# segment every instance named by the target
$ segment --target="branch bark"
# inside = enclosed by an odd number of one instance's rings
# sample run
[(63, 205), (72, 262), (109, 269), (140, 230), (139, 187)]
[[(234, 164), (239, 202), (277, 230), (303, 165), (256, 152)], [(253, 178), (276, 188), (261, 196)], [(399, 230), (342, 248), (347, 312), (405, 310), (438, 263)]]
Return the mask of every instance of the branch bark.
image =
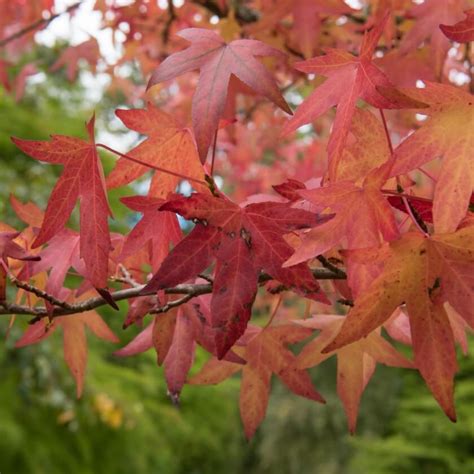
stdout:
[(41, 27), (45, 27), (55, 19), (78, 8), (82, 2), (80, 1), (68, 7), (65, 11), (55, 14), (48, 18), (42, 18), (37, 20), (31, 24), (5, 38), (0, 40), (0, 48), (5, 47), (9, 43)]
[[(47, 307), (31, 307), (24, 305), (12, 304), (5, 301), (0, 302), (0, 315), (10, 315), (14, 314), (35, 316), (34, 321), (46, 317), (55, 318), (53, 317), (71, 315), (89, 311), (109, 304), (102, 297), (98, 296), (76, 304), (68, 304), (68, 307), (60, 306), (52, 302), (51, 298), (46, 298), (42, 295), (37, 295), (46, 299), (57, 306), (52, 313), (48, 313)], [(175, 307), (188, 301), (194, 297), (212, 292), (212, 283), (205, 284), (182, 284), (163, 290), (167, 294), (179, 294), (187, 296), (173, 302), (167, 303), (171, 306), (165, 310)], [(130, 288), (124, 289), (111, 293), (112, 299), (117, 302), (141, 296), (154, 295), (154, 291), (145, 294), (141, 293), (145, 285), (140, 285)], [(344, 271), (340, 270), (336, 273), (324, 268), (318, 268), (313, 270), (314, 279), (323, 280), (346, 279), (347, 277)], [(261, 274), (259, 280), (260, 284), (272, 280), (272, 276), (265, 274)], [(161, 308), (157, 308), (154, 312), (163, 312), (166, 305)]]

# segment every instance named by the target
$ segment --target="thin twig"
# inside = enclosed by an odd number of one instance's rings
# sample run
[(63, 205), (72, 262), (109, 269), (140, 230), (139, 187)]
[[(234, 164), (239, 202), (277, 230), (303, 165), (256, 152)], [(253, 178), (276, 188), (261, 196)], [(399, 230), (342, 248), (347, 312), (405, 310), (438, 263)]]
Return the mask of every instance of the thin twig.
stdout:
[(403, 196), (401, 198), (410, 217), (417, 227), (425, 236), (429, 236), (428, 228), (418, 212), (412, 204), (408, 201), (407, 197)]
[(120, 263), (118, 266), (123, 275), (123, 279), (122, 280), (123, 282), (128, 284), (132, 287), (136, 288), (141, 286), (141, 284), (136, 281), (132, 276), (128, 270), (124, 265)]
[(47, 301), (53, 305), (69, 310), (73, 308), (73, 306), (65, 301), (60, 300), (56, 298), (52, 295), (34, 286), (16, 279), (15, 277), (11, 275), (11, 280), (13, 284), (17, 287), (22, 289), (27, 292), (34, 294), (39, 297)]
[(393, 147), (388, 128), (387, 123), (383, 109), (379, 109), (380, 114), (381, 116), (384, 129), (387, 141), (388, 146), (390, 151), (390, 155), (392, 158), (393, 154)]
[[(45, 307), (31, 307), (23, 305), (11, 304), (5, 301), (0, 302), (0, 314), (7, 315), (15, 314), (36, 316), (35, 320), (48, 316), (53, 318), (56, 317), (76, 314), (92, 310), (101, 306), (109, 304), (104, 298), (98, 296), (76, 304), (70, 304), (70, 308), (55, 307), (51, 315)], [(193, 297), (211, 293), (213, 286), (210, 282), (205, 284), (182, 284), (169, 288), (164, 289), (165, 294), (177, 294), (190, 295)], [(113, 301), (121, 301), (140, 296), (153, 295), (155, 291), (142, 292), (146, 285), (141, 285), (135, 288), (129, 288), (117, 291), (109, 294)], [(312, 270), (314, 278), (320, 280), (346, 279), (346, 273), (341, 270), (337, 273), (321, 268)], [(259, 283), (261, 284), (273, 279), (269, 274), (261, 274), (259, 278)]]
[(465, 55), (465, 59), (467, 63), (468, 67), (468, 75), (470, 79), (469, 90), (471, 94), (474, 94), (474, 69), (471, 58), (471, 53), (472, 45), (469, 41), (467, 44), (466, 42)]
[(323, 266), (324, 267), (329, 270), (335, 274), (340, 276), (342, 278), (346, 278), (346, 273), (335, 265), (334, 265), (327, 259), (322, 255), (318, 255), (317, 258)]
[(337, 303), (348, 306), (353, 307), (354, 305), (354, 304), (353, 300), (342, 298), (337, 300)]
[(82, 2), (80, 1), (70, 6), (64, 11), (53, 15), (48, 18), (42, 18), (37, 20), (31, 24), (7, 37), (1, 40), (0, 41), (0, 48), (5, 47), (9, 43), (43, 26), (46, 26), (50, 23), (55, 19), (64, 14), (69, 13), (79, 7)]
[(188, 294), (176, 300), (172, 301), (169, 302), (162, 306), (157, 308), (150, 311), (148, 312), (151, 314), (156, 314), (165, 313), (171, 309), (182, 305), (189, 301), (197, 295), (192, 294)]
[(430, 179), (435, 182), (436, 182), (436, 179), (428, 172), (421, 167), (420, 167), (417, 169)]
[(172, 23), (176, 19), (176, 15), (174, 7), (173, 1), (168, 1), (168, 18), (165, 24), (165, 26), (162, 33), (163, 43), (167, 43), (169, 39), (169, 35)]
[(203, 274), (205, 273), (201, 273), (197, 275), (199, 276), (198, 277), (203, 279), (207, 281), (212, 284), (213, 282), (213, 278), (209, 275)]

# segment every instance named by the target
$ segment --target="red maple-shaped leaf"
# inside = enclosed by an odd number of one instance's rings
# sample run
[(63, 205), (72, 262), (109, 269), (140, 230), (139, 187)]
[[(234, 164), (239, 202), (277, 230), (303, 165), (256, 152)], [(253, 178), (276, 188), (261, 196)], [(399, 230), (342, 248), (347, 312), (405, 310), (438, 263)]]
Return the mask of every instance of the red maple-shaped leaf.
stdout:
[[(41, 261), (30, 263), (24, 267), (18, 276), (19, 279), (26, 280), (44, 271), (50, 271), (47, 280), (45, 290), (53, 296), (59, 298), (63, 288), (64, 281), (68, 272), (71, 267), (80, 275), (87, 277), (87, 272), (83, 260), (79, 257), (80, 238), (79, 234), (69, 229), (64, 229), (49, 241), (49, 245), (40, 252)], [(46, 301), (46, 305), (52, 310), (53, 308)]]
[(111, 213), (107, 200), (103, 171), (96, 149), (94, 138), (94, 117), (87, 123), (87, 129), (89, 136), (89, 142), (76, 138), (59, 135), (53, 135), (51, 141), (35, 141), (12, 138), (13, 142), (25, 153), (38, 160), (53, 164), (60, 164), (64, 166), (64, 170), (50, 196), (41, 229), (32, 247), (35, 248), (49, 241), (56, 235), (62, 231), (75, 205), (78, 198), (80, 198), (80, 255), (85, 263), (89, 280), (99, 290), (103, 290), (107, 287), (108, 258), (111, 247), (111, 243), (108, 226), (108, 217)]
[(153, 271), (156, 271), (168, 253), (171, 244), (176, 245), (181, 238), (181, 232), (175, 214), (168, 212), (158, 212), (159, 206), (165, 202), (161, 199), (143, 196), (121, 197), (121, 201), (128, 207), (133, 210), (144, 214), (142, 218), (128, 235), (124, 243), (119, 259), (122, 260), (134, 254), (139, 251), (145, 246), (147, 247), (151, 265)]
[[(53, 237), (46, 248), (41, 249), (39, 256), (42, 260), (38, 261), (28, 262), (16, 277), (21, 280), (26, 280), (35, 276), (44, 271), (50, 271), (45, 288), (46, 292), (53, 296), (59, 298), (63, 289), (63, 284), (68, 271), (72, 267), (80, 275), (86, 277), (87, 273), (85, 267), (84, 262), (79, 255), (79, 247), (80, 239), (79, 234), (69, 229), (65, 228)], [(44, 218), (44, 214), (42, 210), (32, 202), (23, 203), (11, 195), (10, 202), (18, 217), (31, 227), (36, 228), (40, 228)], [(53, 307), (48, 301), (45, 301), (46, 306), (52, 311)]]
[(270, 384), (273, 373), (296, 395), (321, 403), (325, 403), (323, 398), (316, 390), (307, 371), (296, 367), (296, 358), (287, 346), (305, 339), (311, 335), (311, 330), (286, 324), (279, 326), (274, 326), (263, 329), (252, 327), (252, 334), (246, 335), (235, 349), (247, 364), (244, 365), (217, 359), (213, 357), (207, 361), (199, 373), (192, 377), (187, 383), (195, 385), (207, 385), (220, 383), (242, 369), (242, 378), (240, 388), (240, 414), (247, 439), (251, 438), (264, 419), (270, 394)]
[[(191, 133), (188, 129), (181, 127), (173, 117), (149, 103), (146, 109), (116, 110), (116, 114), (128, 128), (129, 128), (149, 137), (128, 153), (128, 156), (164, 169), (199, 180), (204, 180), (205, 173), (198, 157)], [(147, 167), (121, 157), (112, 171), (107, 177), (107, 184), (110, 189), (125, 185), (138, 178), (151, 169)], [(150, 196), (165, 198), (169, 192), (174, 192), (180, 179), (176, 176), (155, 171), (150, 186)]]
[(285, 325), (264, 328), (255, 328), (255, 334), (245, 343), (245, 347), (236, 349), (245, 361), (245, 366), (226, 361), (222, 361), (212, 358), (204, 365), (200, 372), (191, 378), (188, 383), (193, 384), (217, 384), (242, 369), (242, 375), (240, 397), (240, 413), (246, 436), (250, 439), (265, 417), (270, 393), (270, 385), (272, 374), (276, 374), (287, 387), (295, 394), (325, 404), (324, 398), (315, 390), (307, 371), (295, 367), (296, 358), (287, 346), (303, 340), (311, 335), (310, 329), (283, 324)]
[(216, 329), (217, 356), (222, 357), (245, 331), (257, 289), (258, 278), (261, 270), (302, 295), (322, 301), (327, 301), (308, 267), (302, 263), (291, 268), (282, 268), (282, 263), (292, 254), (292, 247), (283, 239), (283, 234), (319, 223), (315, 214), (299, 209), (292, 209), (289, 205), (276, 202), (266, 202), (240, 207), (223, 196), (218, 197), (195, 193), (190, 198), (178, 197), (161, 206), (161, 210), (174, 211), (186, 218), (197, 221), (195, 229), (173, 249), (145, 289), (145, 293), (176, 285), (196, 276), (210, 265), (212, 260), (216, 259), (215, 275), (211, 305), (211, 326)]
[(50, 323), (44, 319), (42, 319), (30, 326), (16, 343), (15, 347), (19, 348), (39, 342), (49, 337), (57, 327), (61, 327), (63, 332), (63, 338), (64, 358), (76, 382), (76, 391), (78, 399), (81, 395), (83, 390), (85, 372), (87, 363), (87, 342), (85, 328), (89, 328), (97, 337), (115, 343), (119, 342), (118, 338), (114, 334), (100, 316), (94, 311), (88, 311), (80, 314), (57, 317)]
[[(299, 191), (300, 195), (321, 210), (328, 208), (330, 212), (335, 212), (335, 216), (330, 220), (302, 234), (301, 244), (284, 266), (288, 266), (309, 260), (329, 250), (346, 238), (348, 249), (377, 246), (385, 240), (390, 241), (399, 237), (399, 233), (393, 212), (385, 197), (380, 190), (387, 177), (389, 169), (388, 164), (371, 171), (367, 176), (362, 186), (358, 186), (348, 181), (339, 181), (326, 187)], [(352, 262), (349, 256), (347, 264), (348, 268), (348, 282), (355, 296), (368, 285), (374, 276), (374, 269)]]
[[(327, 49), (324, 56), (317, 57), (295, 64), (296, 69), (305, 73), (320, 74), (327, 77), (326, 81), (320, 86), (298, 107), (293, 118), (288, 121), (283, 129), (283, 134), (288, 134), (303, 125), (311, 122), (323, 114), (330, 108), (337, 105), (337, 112), (328, 144), (329, 164), (329, 179), (334, 179), (340, 159), (345, 148), (348, 135), (358, 99), (362, 99), (378, 109), (407, 108), (416, 106), (417, 102), (401, 93), (397, 92), (388, 78), (371, 60), (387, 20), (387, 14), (383, 20), (364, 36), (359, 56), (355, 56), (343, 50), (337, 49)], [(377, 87), (383, 85), (386, 89), (383, 95)]]
[(407, 233), (400, 239), (381, 249), (349, 251), (353, 257), (366, 261), (384, 262), (384, 269), (380, 276), (374, 280), (366, 292), (357, 298), (354, 306), (348, 314), (337, 336), (322, 352), (328, 352), (338, 349), (363, 338), (386, 322), (399, 305), (405, 304), (409, 319), (416, 366), (438, 402), (450, 419), (456, 418), (453, 401), (453, 378), (457, 368), (453, 332), (444, 305), (447, 301), (470, 327), (474, 327), (474, 274), (472, 270), (474, 263), (474, 226), (459, 229), (456, 233), (439, 235), (427, 238), (421, 234)]
[(323, 353), (323, 349), (332, 341), (339, 331), (344, 320), (344, 316), (328, 315), (318, 315), (308, 319), (296, 322), (300, 325), (309, 328), (317, 329), (321, 331), (319, 335), (305, 346), (297, 358), (295, 364), (297, 368), (304, 369), (316, 366), (333, 355), (337, 355), (337, 391), (345, 409), (350, 433), (355, 433), (358, 411), (361, 397), (367, 385), (374, 373), (377, 362), (390, 366), (410, 368), (414, 365), (407, 359), (395, 350), (393, 346), (375, 331), (371, 333), (365, 338), (330, 353)]
[(44, 217), (44, 213), (35, 203), (31, 202), (23, 203), (12, 194), (10, 196), (10, 204), (12, 208), (20, 219), (27, 224), (32, 227), (40, 228)]
[(28, 261), (36, 261), (40, 260), (40, 257), (35, 255), (29, 255), (26, 250), (16, 243), (13, 240), (21, 234), (18, 232), (0, 232), (0, 301), (4, 301), (6, 296), (6, 280), (8, 265), (8, 258), (19, 260)]
[(453, 25), (447, 25), (441, 24), (439, 26), (443, 33), (450, 39), (459, 43), (468, 43), (474, 41), (474, 8), (470, 9), (465, 12), (466, 17), (467, 18)]
[(290, 115), (291, 111), (282, 96), (272, 75), (255, 57), (269, 56), (284, 57), (284, 53), (259, 41), (245, 39), (237, 40), (227, 43), (217, 34), (211, 30), (195, 28), (190, 28), (179, 31), (178, 35), (191, 43), (188, 48), (166, 58), (154, 72), (149, 82), (148, 87), (174, 78), (184, 73), (198, 69), (200, 70), (200, 76), (197, 88), (193, 98), (192, 119), (199, 155), (203, 163), (206, 159), (209, 148), (225, 108), (229, 82), (232, 74), (245, 84), (260, 94), (266, 97)]
[[(185, 382), (194, 359), (196, 341), (211, 353), (215, 353), (214, 345), (209, 336), (214, 332), (208, 325), (208, 308), (204, 299), (200, 298), (194, 305), (188, 304), (159, 315), (127, 345), (114, 354), (120, 356), (129, 356), (144, 352), (154, 347), (156, 351), (158, 365), (164, 365), (167, 385), (169, 394), (173, 402), (177, 404), (183, 386)], [(239, 360), (236, 355), (229, 352), (225, 358), (234, 361)]]
[(395, 176), (409, 172), (436, 158), (441, 157), (443, 162), (435, 188), (433, 207), (433, 220), (436, 232), (443, 233), (454, 231), (466, 214), (474, 187), (474, 166), (472, 158), (472, 151), (474, 147), (474, 103), (473, 95), (456, 87), (428, 82), (425, 89), (413, 89), (408, 93), (415, 98), (429, 105), (428, 109), (423, 109), (423, 113), (430, 116), (424, 124), (397, 147), (394, 154), (394, 164), (390, 176)]

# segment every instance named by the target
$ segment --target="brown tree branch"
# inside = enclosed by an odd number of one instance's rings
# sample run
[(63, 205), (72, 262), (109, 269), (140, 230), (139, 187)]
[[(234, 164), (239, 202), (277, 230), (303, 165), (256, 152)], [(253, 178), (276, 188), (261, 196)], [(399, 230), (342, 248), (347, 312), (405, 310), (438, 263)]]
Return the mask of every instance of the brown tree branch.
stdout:
[(165, 313), (171, 309), (182, 305), (191, 300), (195, 295), (193, 294), (187, 294), (184, 296), (176, 300), (172, 301), (169, 302), (164, 305), (150, 311), (149, 313), (152, 314), (156, 314)]
[(9, 43), (41, 27), (46, 26), (50, 23), (55, 19), (78, 8), (82, 2), (80, 1), (68, 7), (65, 11), (52, 15), (48, 18), (42, 18), (37, 20), (31, 24), (16, 32), (7, 37), (0, 40), (0, 48), (5, 47)]
[(162, 34), (163, 41), (166, 45), (167, 41), (168, 43), (170, 31), (173, 21), (175, 21), (177, 17), (175, 12), (174, 5), (172, 1), (168, 1), (168, 18), (165, 24)]
[[(56, 317), (76, 314), (92, 310), (108, 304), (102, 297), (98, 296), (76, 304), (68, 304), (69, 308), (61, 307), (55, 307), (51, 315), (45, 307), (31, 307), (24, 305), (11, 304), (5, 301), (0, 301), (0, 315), (9, 315), (13, 314), (22, 315), (30, 315), (35, 316), (33, 322), (44, 317)], [(167, 304), (174, 304), (170, 307), (176, 307), (194, 297), (212, 292), (212, 283), (204, 284), (181, 284), (163, 290), (167, 294), (178, 294), (187, 295), (188, 299), (177, 304), (178, 300)], [(116, 291), (111, 294), (111, 298), (116, 302), (141, 296), (154, 295), (154, 290), (143, 294), (142, 291), (146, 285), (139, 285), (139, 286)], [(320, 268), (311, 271), (317, 280), (347, 279), (345, 272), (339, 269), (337, 274), (326, 269)], [(272, 280), (272, 276), (265, 274), (261, 274), (259, 280), (260, 284)]]
[(124, 265), (120, 263), (118, 266), (123, 276), (124, 277), (112, 277), (112, 280), (118, 282), (124, 283), (129, 285), (132, 287), (136, 288), (141, 286), (141, 284), (136, 281), (132, 276), (128, 270)]
[(48, 293), (34, 286), (16, 279), (14, 276), (10, 275), (12, 283), (17, 287), (22, 289), (39, 297), (47, 301), (53, 305), (60, 307), (66, 310), (70, 310), (74, 306), (64, 301), (60, 300), (56, 298)]
[(341, 279), (345, 279), (346, 277), (346, 273), (338, 267), (332, 263), (326, 258), (322, 255), (319, 255), (317, 258), (323, 266), (323, 267), (327, 269), (336, 275), (338, 275)]

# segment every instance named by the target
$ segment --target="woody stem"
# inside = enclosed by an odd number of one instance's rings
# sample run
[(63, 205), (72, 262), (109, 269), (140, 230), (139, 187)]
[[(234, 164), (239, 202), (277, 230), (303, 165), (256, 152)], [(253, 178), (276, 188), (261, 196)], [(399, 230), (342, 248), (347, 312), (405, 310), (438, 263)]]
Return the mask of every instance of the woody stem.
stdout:
[(43, 26), (47, 25), (60, 16), (64, 14), (69, 13), (74, 10), (80, 6), (81, 2), (77, 2), (69, 7), (63, 12), (52, 15), (48, 18), (41, 18), (32, 23), (24, 28), (14, 33), (7, 37), (0, 40), (0, 48), (4, 47), (9, 43)]
[[(44, 307), (32, 307), (9, 303), (6, 301), (0, 301), (0, 315), (5, 315), (18, 314), (35, 316), (32, 321), (34, 322), (44, 317), (52, 317), (63, 316), (81, 313), (87, 311), (103, 306), (109, 303), (101, 296), (97, 296), (81, 302), (72, 304), (67, 303), (68, 307), (66, 309), (64, 302), (55, 301), (56, 306), (51, 313)], [(173, 294), (190, 295), (190, 298), (204, 294), (212, 293), (213, 287), (213, 283), (207, 283), (203, 284), (180, 284), (173, 287), (164, 289), (165, 294)], [(111, 297), (115, 302), (143, 296), (156, 294), (153, 290), (144, 294), (143, 290), (146, 285), (138, 285), (140, 286), (119, 290), (111, 293)], [(346, 279), (346, 275), (344, 271), (340, 269), (340, 273), (336, 274), (333, 272), (323, 268), (317, 268), (312, 270), (314, 278), (320, 280)], [(262, 273), (259, 277), (259, 283), (261, 284), (273, 279), (270, 275)], [(177, 299), (172, 306), (176, 306), (178, 301)], [(183, 303), (183, 299), (180, 299), (179, 305)], [(45, 298), (45, 293), (40, 296)], [(188, 301), (187, 297), (184, 301)]]

